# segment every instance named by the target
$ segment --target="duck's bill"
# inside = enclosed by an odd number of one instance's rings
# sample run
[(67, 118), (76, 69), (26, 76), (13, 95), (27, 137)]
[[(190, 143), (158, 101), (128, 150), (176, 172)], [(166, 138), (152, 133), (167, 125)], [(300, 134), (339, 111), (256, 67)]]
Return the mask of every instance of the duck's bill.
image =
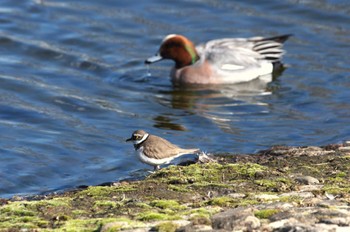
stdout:
[(154, 55), (156, 56), (149, 57), (149, 58), (145, 60), (145, 64), (149, 64), (157, 62), (163, 59), (163, 57), (158, 54)]

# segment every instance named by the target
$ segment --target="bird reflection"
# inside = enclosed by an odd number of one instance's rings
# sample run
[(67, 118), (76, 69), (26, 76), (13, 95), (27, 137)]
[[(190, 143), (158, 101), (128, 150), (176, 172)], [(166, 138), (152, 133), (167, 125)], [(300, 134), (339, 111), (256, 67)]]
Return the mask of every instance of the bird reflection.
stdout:
[[(241, 115), (268, 113), (269, 111), (268, 105), (265, 101), (263, 96), (272, 94), (273, 89), (270, 84), (263, 79), (260, 78), (249, 82), (232, 85), (200, 85), (174, 86), (172, 90), (168, 91), (160, 91), (160, 97), (156, 100), (161, 104), (174, 109), (182, 109), (181, 114), (185, 113), (189, 115), (195, 115), (203, 117), (210, 120), (223, 130), (236, 131), (233, 121), (242, 121)], [(184, 131), (187, 130), (185, 126), (177, 122), (180, 115), (173, 115), (170, 113), (165, 114), (160, 114), (153, 118), (155, 127), (159, 128)]]

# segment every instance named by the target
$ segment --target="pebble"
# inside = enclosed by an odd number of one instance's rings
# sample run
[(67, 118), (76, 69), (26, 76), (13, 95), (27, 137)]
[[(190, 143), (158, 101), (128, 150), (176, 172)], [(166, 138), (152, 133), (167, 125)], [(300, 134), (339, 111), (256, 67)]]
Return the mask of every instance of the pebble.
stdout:
[(278, 195), (281, 197), (296, 197), (307, 198), (311, 198), (315, 197), (313, 193), (311, 192), (301, 192), (291, 191), (293, 192), (289, 192)]
[(320, 190), (322, 189), (324, 185), (319, 185), (313, 184), (315, 185), (303, 185), (299, 186), (299, 190), (303, 192), (308, 192)]
[(347, 152), (350, 152), (350, 147), (348, 146), (346, 147), (339, 147), (339, 150)]
[(100, 231), (103, 232), (111, 231), (115, 230), (120, 229), (123, 227), (129, 226), (127, 222), (111, 222), (109, 223), (108, 223), (104, 225), (103, 226)]
[(271, 200), (278, 199), (279, 197), (279, 196), (271, 194), (260, 194), (255, 196), (256, 199), (267, 200)]
[(227, 194), (227, 196), (234, 199), (245, 198), (246, 196), (246, 194), (240, 193), (229, 193), (231, 194)]
[(296, 177), (295, 180), (296, 181), (300, 183), (300, 184), (309, 185), (319, 184), (319, 180), (313, 177), (309, 176), (298, 176), (300, 177)]
[(244, 225), (248, 230), (249, 231), (253, 231), (251, 230), (258, 229), (261, 225), (260, 221), (257, 217), (253, 216), (247, 216), (244, 221)]
[(319, 221), (326, 224), (333, 224), (344, 227), (345, 226), (350, 226), (350, 217), (336, 217), (332, 218), (324, 218)]
[[(215, 230), (230, 230), (228, 231), (237, 230), (247, 230), (247, 228), (252, 228), (258, 225), (255, 219), (252, 218), (256, 216), (254, 216), (252, 208), (246, 208), (240, 207), (238, 208), (230, 209), (226, 211), (216, 214), (212, 217), (212, 228)], [(259, 224), (260, 226), (260, 222), (259, 220)], [(258, 221), (259, 219), (256, 218)]]

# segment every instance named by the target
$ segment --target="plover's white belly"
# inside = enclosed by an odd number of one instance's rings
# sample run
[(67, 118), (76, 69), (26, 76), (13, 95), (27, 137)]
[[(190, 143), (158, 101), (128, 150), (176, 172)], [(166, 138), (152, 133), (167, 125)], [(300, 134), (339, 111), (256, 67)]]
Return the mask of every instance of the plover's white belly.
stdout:
[(150, 158), (145, 155), (144, 155), (143, 151), (143, 147), (140, 147), (136, 152), (138, 159), (142, 162), (153, 166), (158, 165), (169, 163), (172, 159), (176, 158), (176, 156), (174, 157), (172, 157), (161, 159)]

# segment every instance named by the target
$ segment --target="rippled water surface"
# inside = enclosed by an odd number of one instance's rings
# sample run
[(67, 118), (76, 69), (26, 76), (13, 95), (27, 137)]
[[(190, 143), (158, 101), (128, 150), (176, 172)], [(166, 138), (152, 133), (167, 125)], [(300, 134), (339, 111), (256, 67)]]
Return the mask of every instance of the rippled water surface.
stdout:
[[(0, 13), (0, 197), (9, 197), (21, 194), (34, 194), (65, 189), (80, 185), (91, 185), (133, 176), (139, 171), (149, 167), (135, 160), (132, 145), (124, 142), (133, 130), (141, 128), (166, 138), (182, 147), (197, 147), (209, 152), (253, 152), (276, 144), (295, 145), (319, 145), (339, 142), (350, 138), (350, 54), (350, 4), (348, 0), (226, 1), (213, 0), (145, 1), (95, 1), (91, 0), (71, 1), (36, 0), (28, 1), (1, 0)], [(270, 36), (289, 33), (295, 34), (285, 45), (287, 52), (284, 60), (288, 67), (275, 81), (266, 86), (256, 83), (232, 86), (202, 87), (181, 89), (172, 86), (168, 77), (172, 63), (168, 61), (152, 65), (149, 71), (142, 61), (155, 53), (163, 37), (171, 33), (184, 34), (197, 43), (217, 38), (230, 37)]]

